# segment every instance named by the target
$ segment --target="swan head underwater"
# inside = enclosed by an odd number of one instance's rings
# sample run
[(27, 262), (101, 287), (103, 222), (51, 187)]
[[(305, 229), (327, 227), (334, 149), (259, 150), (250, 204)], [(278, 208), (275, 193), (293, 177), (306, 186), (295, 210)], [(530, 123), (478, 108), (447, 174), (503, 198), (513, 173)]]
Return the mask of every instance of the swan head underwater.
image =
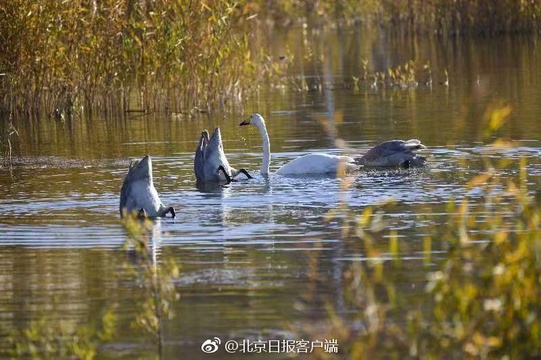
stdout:
[(226, 181), (228, 184), (231, 180), (231, 168), (224, 152), (220, 129), (218, 126), (213, 132), (212, 137), (206, 129), (201, 132), (201, 136), (195, 153), (194, 164), (194, 170), (196, 177), (198, 183), (213, 182), (219, 182)]
[(147, 217), (151, 218), (164, 217), (169, 213), (175, 218), (175, 212), (173, 207), (165, 207), (159, 198), (158, 193), (153, 184), (152, 163), (150, 156), (147, 155), (140, 160), (132, 160), (130, 164), (129, 168), (121, 189), (120, 202), (119, 208), (121, 217), (126, 213), (136, 212), (138, 217)]
[(194, 170), (198, 184), (209, 183), (217, 183), (224, 182), (229, 183), (242, 172), (249, 180), (252, 176), (244, 169), (237, 169), (231, 166), (228, 161), (224, 151), (220, 128), (217, 126), (210, 137), (208, 130), (203, 130), (195, 153), (194, 162)]
[(402, 168), (419, 167), (423, 167), (427, 160), (427, 158), (418, 154), (417, 151), (427, 149), (418, 139), (411, 139), (406, 141), (402, 140), (392, 140), (386, 141), (375, 146), (368, 151), (362, 156), (355, 159), (358, 164), (368, 168), (377, 168), (398, 167)]

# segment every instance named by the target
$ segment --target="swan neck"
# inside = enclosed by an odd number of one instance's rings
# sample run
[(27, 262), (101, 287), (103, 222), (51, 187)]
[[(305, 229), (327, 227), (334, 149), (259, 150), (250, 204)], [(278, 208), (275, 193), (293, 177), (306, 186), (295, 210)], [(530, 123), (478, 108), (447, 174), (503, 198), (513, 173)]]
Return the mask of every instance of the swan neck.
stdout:
[(270, 148), (270, 142), (268, 134), (266, 127), (264, 123), (260, 124), (258, 124), (258, 128), (260, 132), (262, 137), (263, 147), (263, 160), (260, 171), (261, 175), (268, 175), (269, 171), (271, 157)]

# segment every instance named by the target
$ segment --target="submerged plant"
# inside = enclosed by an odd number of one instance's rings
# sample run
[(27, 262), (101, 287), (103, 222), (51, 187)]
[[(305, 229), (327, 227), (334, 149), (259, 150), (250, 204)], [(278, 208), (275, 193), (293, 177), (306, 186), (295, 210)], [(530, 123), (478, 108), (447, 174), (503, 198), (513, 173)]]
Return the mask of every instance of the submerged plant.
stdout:
[[(410, 89), (419, 87), (421, 85), (431, 87), (433, 82), (432, 73), (432, 69), (428, 61), (421, 69), (415, 61), (411, 60), (404, 64), (389, 68), (384, 71), (377, 71), (371, 74), (367, 71), (367, 64), (366, 60), (362, 60), (362, 66), (363, 74), (361, 78), (355, 78), (354, 81), (356, 86), (360, 88), (364, 83), (364, 86), (374, 89), (383, 88), (389, 88)], [(425, 74), (419, 74), (419, 70), (423, 70)]]

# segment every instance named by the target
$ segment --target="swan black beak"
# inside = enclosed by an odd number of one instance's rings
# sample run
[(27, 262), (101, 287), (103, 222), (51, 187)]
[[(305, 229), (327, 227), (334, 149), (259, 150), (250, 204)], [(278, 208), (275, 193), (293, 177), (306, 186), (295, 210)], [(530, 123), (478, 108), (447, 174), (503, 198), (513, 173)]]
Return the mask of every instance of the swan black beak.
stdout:
[(250, 124), (250, 119), (248, 119), (243, 121), (238, 125), (241, 126), (250, 125), (251, 123)]

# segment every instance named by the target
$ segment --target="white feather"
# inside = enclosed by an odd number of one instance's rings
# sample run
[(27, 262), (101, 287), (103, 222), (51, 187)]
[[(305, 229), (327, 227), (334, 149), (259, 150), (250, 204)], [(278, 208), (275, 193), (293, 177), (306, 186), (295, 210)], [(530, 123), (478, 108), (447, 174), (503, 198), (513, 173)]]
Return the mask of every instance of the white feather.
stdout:
[(315, 153), (313, 154), (308, 154), (297, 158), (278, 169), (276, 173), (280, 175), (320, 174), (336, 173), (341, 162), (344, 162), (347, 170), (352, 170), (356, 168), (356, 164), (353, 164), (354, 159), (346, 156), (340, 156), (321, 153)]
[(158, 193), (153, 184), (143, 180), (137, 180), (131, 184), (129, 191), (127, 202), (125, 207), (128, 212), (137, 211), (141, 209), (145, 209), (147, 216), (152, 218), (160, 216), (160, 214), (164, 206), (160, 201)]

